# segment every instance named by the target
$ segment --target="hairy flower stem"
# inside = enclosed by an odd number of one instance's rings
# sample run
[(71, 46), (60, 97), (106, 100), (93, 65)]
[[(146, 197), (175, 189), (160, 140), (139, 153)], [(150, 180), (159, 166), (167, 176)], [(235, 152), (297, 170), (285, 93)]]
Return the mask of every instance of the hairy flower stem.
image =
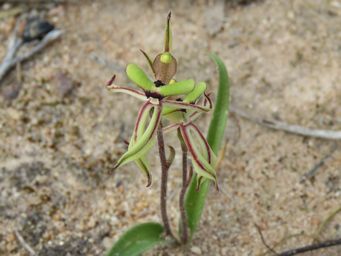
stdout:
[(167, 211), (167, 191), (168, 171), (169, 167), (167, 163), (165, 152), (164, 138), (163, 137), (162, 124), (160, 121), (160, 124), (158, 128), (157, 134), (159, 153), (161, 165), (161, 194), (160, 198), (161, 216), (164, 226), (165, 231), (165, 235), (173, 237), (170, 226)]
[(184, 201), (186, 192), (188, 186), (187, 161), (187, 151), (188, 151), (183, 139), (179, 130), (178, 131), (178, 136), (181, 143), (182, 155), (182, 167), (183, 171), (182, 176), (182, 187), (180, 193), (179, 200), (179, 204), (181, 219), (181, 240), (182, 244), (186, 244), (188, 241), (188, 224), (187, 217), (185, 209)]

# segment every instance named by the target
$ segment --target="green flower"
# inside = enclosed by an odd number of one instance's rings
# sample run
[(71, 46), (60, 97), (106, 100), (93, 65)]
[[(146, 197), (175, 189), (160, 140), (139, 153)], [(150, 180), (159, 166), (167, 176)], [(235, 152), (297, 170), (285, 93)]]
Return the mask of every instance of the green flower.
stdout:
[[(128, 94), (144, 102), (139, 111), (132, 136), (130, 140), (127, 152), (123, 154), (114, 167), (115, 169), (132, 161), (134, 161), (148, 179), (147, 186), (151, 185), (152, 180), (149, 169), (149, 164), (147, 158), (148, 153), (155, 143), (155, 136), (163, 117), (172, 123), (162, 129), (165, 133), (178, 129), (182, 137), (191, 156), (193, 168), (200, 178), (199, 179), (198, 187), (203, 179), (208, 179), (214, 181), (217, 185), (215, 169), (216, 158), (203, 135), (193, 122), (201, 113), (210, 111), (212, 105), (210, 99), (205, 93), (206, 85), (203, 81), (195, 85), (194, 79), (178, 81), (173, 80), (177, 67), (177, 61), (170, 52), (171, 39), (170, 20), (170, 14), (167, 20), (165, 36), (165, 47), (164, 52), (157, 55), (153, 62), (145, 52), (140, 50), (146, 58), (154, 75), (154, 81), (148, 77), (146, 73), (136, 64), (129, 64), (126, 69), (126, 73), (129, 79), (139, 87), (142, 91), (137, 90), (130, 87), (121, 86), (114, 84), (115, 76), (109, 81), (107, 88), (116, 92), (120, 92)], [(203, 95), (205, 96), (202, 104), (198, 104)], [(209, 103), (209, 107), (205, 106)]]

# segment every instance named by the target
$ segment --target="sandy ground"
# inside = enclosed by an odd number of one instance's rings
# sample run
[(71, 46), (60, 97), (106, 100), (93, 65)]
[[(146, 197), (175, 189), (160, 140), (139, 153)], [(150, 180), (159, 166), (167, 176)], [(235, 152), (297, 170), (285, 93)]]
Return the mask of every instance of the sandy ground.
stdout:
[[(215, 51), (223, 58), (229, 70), (232, 83), (232, 104), (253, 116), (270, 118), (308, 127), (335, 130), (341, 130), (341, 0), (264, 0), (247, 5), (231, 4), (216, 4), (212, 1), (177, 1), (170, 4), (163, 1), (97, 1), (93, 3), (58, 5), (43, 11), (47, 18), (64, 31), (62, 39), (22, 66), (21, 82), (16, 79), (16, 72), (12, 72), (3, 83), (0, 102), (0, 255), (29, 255), (15, 237), (15, 229), (35, 251), (38, 255), (102, 255), (129, 226), (149, 220), (160, 221), (158, 201), (160, 169), (156, 157), (152, 154), (154, 182), (151, 188), (145, 188), (145, 179), (133, 164), (124, 166), (114, 173), (108, 171), (125, 149), (124, 139), (129, 138), (140, 103), (129, 97), (108, 92), (105, 87), (106, 81), (116, 72), (118, 83), (124, 84), (128, 82), (123, 71), (126, 64), (134, 62), (147, 68), (143, 57), (139, 52), (140, 47), (155, 56), (162, 48), (164, 20), (169, 9), (173, 10), (174, 54), (179, 61), (177, 79), (193, 78), (207, 81), (213, 93), (217, 86), (217, 75), (214, 64), (209, 58), (209, 52)], [(335, 146), (335, 142), (302, 137), (268, 129), (237, 117), (229, 121), (226, 140), (227, 148), (219, 173), (221, 192), (211, 191), (200, 227), (189, 249), (161, 248), (147, 255), (261, 255), (267, 251), (255, 227), (260, 226), (267, 243), (279, 251), (311, 243), (320, 225), (330, 214), (341, 206), (341, 153), (339, 147), (318, 171), (313, 179), (300, 182), (303, 175), (308, 171)], [(171, 170), (169, 190), (171, 220), (175, 229), (179, 215), (176, 208), (181, 178), (179, 153)], [(320, 240), (341, 237), (341, 214), (338, 214), (320, 233)], [(0, 57), (5, 56), (6, 40), (14, 22), (13, 17), (0, 20)], [(341, 246), (329, 249), (305, 255), (341, 255)], [(202, 129), (207, 130), (209, 115), (199, 122)], [(167, 143), (175, 143), (175, 135), (167, 139)]]

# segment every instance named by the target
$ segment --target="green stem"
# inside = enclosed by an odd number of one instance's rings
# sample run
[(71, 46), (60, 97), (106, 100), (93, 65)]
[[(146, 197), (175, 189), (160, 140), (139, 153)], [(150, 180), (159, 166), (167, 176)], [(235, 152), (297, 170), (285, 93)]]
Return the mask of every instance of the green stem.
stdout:
[(182, 186), (179, 197), (179, 204), (181, 220), (181, 240), (182, 244), (186, 244), (188, 241), (188, 223), (187, 216), (185, 208), (185, 196), (187, 189), (189, 182), (188, 184), (187, 163), (187, 153), (188, 151), (186, 146), (181, 135), (180, 131), (178, 129), (178, 136), (181, 143), (182, 155), (182, 172), (183, 170), (182, 177)]

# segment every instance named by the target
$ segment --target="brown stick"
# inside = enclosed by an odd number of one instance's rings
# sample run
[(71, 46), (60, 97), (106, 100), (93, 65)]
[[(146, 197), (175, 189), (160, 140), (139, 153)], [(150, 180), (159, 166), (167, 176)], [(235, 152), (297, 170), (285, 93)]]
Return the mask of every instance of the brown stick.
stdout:
[(278, 256), (291, 256), (307, 252), (317, 250), (324, 248), (341, 245), (341, 239), (336, 239), (334, 240), (329, 240), (314, 244), (298, 248), (288, 250), (278, 254)]
[(331, 148), (329, 152), (317, 163), (307, 172), (302, 176), (300, 182), (302, 182), (307, 179), (309, 179), (315, 176), (315, 175), (321, 166), (323, 166), (326, 161), (332, 157), (333, 153), (337, 150), (338, 146), (336, 142), (335, 141)]
[(259, 233), (261, 240), (264, 246), (275, 255), (278, 255), (278, 253), (272, 248), (268, 245), (264, 237), (260, 228), (257, 224), (254, 224), (256, 228), (258, 233)]
[(160, 199), (161, 217), (164, 225), (165, 231), (166, 236), (172, 236), (171, 230), (168, 217), (167, 210), (167, 188), (168, 174), (168, 170), (167, 161), (165, 153), (165, 148), (161, 120), (158, 129), (157, 134), (159, 153), (160, 160), (161, 166), (161, 190)]

